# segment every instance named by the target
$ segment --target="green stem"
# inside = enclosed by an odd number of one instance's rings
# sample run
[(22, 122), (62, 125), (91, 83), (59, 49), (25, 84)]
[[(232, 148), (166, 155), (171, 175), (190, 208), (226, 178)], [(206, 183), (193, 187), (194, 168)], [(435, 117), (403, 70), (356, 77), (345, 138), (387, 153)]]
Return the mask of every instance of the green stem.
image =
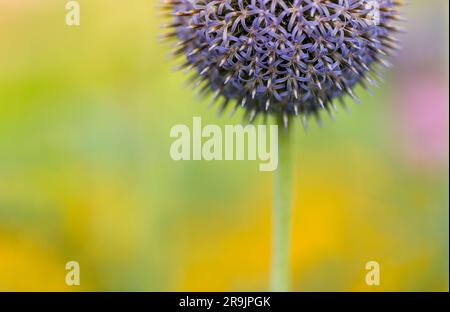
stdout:
[(293, 169), (292, 143), (290, 139), (290, 130), (282, 129), (280, 127), (278, 136), (279, 156), (278, 167), (274, 174), (274, 189), (273, 212), (273, 227), (272, 268), (271, 285), (272, 291), (278, 292), (289, 291), (290, 287), (290, 254), (291, 238), (292, 216)]

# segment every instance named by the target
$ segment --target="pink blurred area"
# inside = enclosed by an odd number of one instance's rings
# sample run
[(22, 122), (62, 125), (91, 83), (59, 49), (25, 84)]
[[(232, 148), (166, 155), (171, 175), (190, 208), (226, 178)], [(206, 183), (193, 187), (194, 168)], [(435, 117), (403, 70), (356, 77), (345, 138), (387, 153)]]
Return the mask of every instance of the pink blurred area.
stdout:
[(406, 159), (410, 161), (412, 165), (422, 168), (432, 170), (442, 168), (448, 161), (448, 95), (448, 87), (444, 81), (435, 75), (424, 75), (419, 77), (414, 76), (409, 79), (405, 77), (399, 87), (401, 91), (398, 94), (398, 106), (396, 110), (397, 116), (399, 120), (398, 126), (399, 144)]
[(395, 92), (395, 103), (392, 111), (394, 115), (395, 133), (402, 158), (417, 169), (435, 172), (446, 166), (448, 162), (448, 131), (448, 113), (449, 94), (448, 83), (448, 40), (441, 40), (448, 37), (448, 2), (439, 0), (429, 1), (419, 1), (415, 0), (414, 7), (407, 9), (407, 32), (402, 38), (402, 50), (395, 71), (396, 75), (394, 88), (391, 90)]

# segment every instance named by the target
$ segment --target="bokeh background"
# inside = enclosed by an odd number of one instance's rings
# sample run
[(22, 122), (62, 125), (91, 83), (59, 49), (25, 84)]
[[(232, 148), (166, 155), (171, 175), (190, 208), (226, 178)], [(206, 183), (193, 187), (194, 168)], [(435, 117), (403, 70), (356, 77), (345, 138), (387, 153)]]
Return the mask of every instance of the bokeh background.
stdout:
[[(183, 83), (186, 77), (171, 70), (177, 64), (166, 57), (167, 47), (157, 41), (161, 32), (156, 0), (111, 1), (107, 0), (81, 0), (81, 27), (70, 27), (65, 24), (65, 0), (0, 0), (0, 290), (115, 291), (263, 291), (269, 289), (272, 173), (259, 173), (256, 162), (173, 162), (169, 156), (169, 129), (176, 124), (192, 124), (192, 116), (202, 116), (204, 123), (230, 124), (240, 122), (240, 117), (217, 119), (216, 110), (207, 108), (209, 100), (199, 100)], [(313, 125), (307, 134), (296, 124), (296, 173), (293, 252), (293, 291), (449, 291), (448, 99), (448, 0), (412, 0), (405, 8), (407, 34), (402, 35), (403, 49), (386, 76), (386, 82), (371, 96), (359, 90), (362, 106), (348, 100), (351, 113), (339, 111), (336, 123), (327, 119), (323, 128)], [(65, 263), (73, 259), (81, 264), (81, 287), (68, 287), (65, 283)], [(365, 284), (365, 263), (373, 259), (381, 264), (381, 287), (370, 287)]]

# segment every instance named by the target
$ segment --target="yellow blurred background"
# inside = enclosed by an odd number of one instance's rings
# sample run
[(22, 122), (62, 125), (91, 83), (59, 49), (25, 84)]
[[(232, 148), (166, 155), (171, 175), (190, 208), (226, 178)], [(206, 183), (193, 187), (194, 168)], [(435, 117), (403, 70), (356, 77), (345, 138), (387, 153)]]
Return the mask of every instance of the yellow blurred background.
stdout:
[[(232, 124), (240, 122), (241, 116), (217, 118), (215, 109), (207, 109), (208, 100), (200, 100), (184, 85), (185, 75), (171, 70), (177, 64), (166, 57), (167, 47), (158, 41), (161, 31), (156, 0), (113, 1), (107, 0), (81, 0), (81, 26), (66, 26), (65, 0), (0, 0), (0, 290), (50, 291), (268, 291), (270, 269), (272, 174), (259, 172), (256, 163), (247, 161), (199, 162), (174, 162), (169, 155), (171, 127), (176, 124), (192, 124), (192, 116), (202, 116), (204, 123)], [(296, 124), (296, 172), (292, 288), (296, 291), (448, 291), (449, 272), (448, 127), (448, 0), (412, 0), (405, 9), (407, 34), (402, 35), (403, 49), (386, 78), (386, 83), (371, 96), (360, 90), (362, 106), (349, 101), (351, 113), (340, 111), (335, 122), (327, 121), (323, 129), (313, 125), (307, 134)], [(65, 282), (65, 263), (73, 260), (81, 264), (81, 286), (68, 287)], [(365, 264), (373, 259), (381, 264), (381, 286), (375, 287), (365, 284)]]

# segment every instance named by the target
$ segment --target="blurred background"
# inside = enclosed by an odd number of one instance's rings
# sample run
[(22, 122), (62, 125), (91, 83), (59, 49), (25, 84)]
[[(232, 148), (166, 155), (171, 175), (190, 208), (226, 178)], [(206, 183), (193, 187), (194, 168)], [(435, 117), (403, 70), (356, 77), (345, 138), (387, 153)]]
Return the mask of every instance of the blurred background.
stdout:
[[(65, 24), (65, 0), (0, 0), (0, 290), (117, 291), (268, 291), (270, 269), (272, 174), (259, 172), (256, 162), (173, 162), (169, 156), (169, 131), (174, 124), (192, 125), (192, 116), (202, 116), (204, 123), (230, 124), (241, 122), (241, 116), (217, 118), (215, 109), (208, 109), (208, 100), (200, 100), (183, 84), (185, 76), (172, 70), (177, 64), (166, 57), (167, 47), (157, 41), (161, 32), (156, 0), (115, 1), (105, 0), (81, 0), (81, 26), (72, 28)], [(386, 83), (371, 96), (359, 89), (362, 105), (348, 101), (351, 112), (339, 111), (336, 123), (327, 119), (323, 128), (313, 125), (306, 135), (299, 123), (295, 128), (297, 146), (293, 252), (293, 291), (449, 291), (448, 99), (448, 0), (411, 0), (405, 11), (408, 33), (402, 36), (403, 49), (386, 76)], [(68, 288), (65, 283), (65, 263), (74, 260), (81, 265), (81, 286)], [(365, 284), (365, 264), (373, 259), (381, 264), (381, 286), (371, 287)]]

